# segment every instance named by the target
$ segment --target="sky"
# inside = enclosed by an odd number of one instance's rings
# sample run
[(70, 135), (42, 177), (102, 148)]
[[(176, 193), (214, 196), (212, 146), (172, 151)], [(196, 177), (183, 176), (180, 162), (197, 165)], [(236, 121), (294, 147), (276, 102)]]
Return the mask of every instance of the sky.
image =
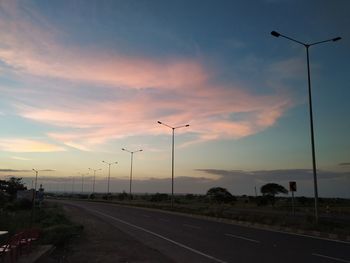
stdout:
[(111, 163), (111, 192), (129, 191), (131, 154), (120, 149), (132, 151), (144, 150), (133, 155), (133, 193), (171, 192), (171, 165), (172, 129), (156, 122), (160, 121), (172, 127), (191, 125), (175, 129), (175, 193), (204, 193), (213, 186), (225, 187), (234, 195), (254, 195), (256, 189), (269, 182), (278, 183), (288, 188), (288, 181), (297, 181), (297, 195), (313, 196), (313, 183), (307, 85), (306, 51), (303, 46), (285, 39), (271, 36), (272, 29), (308, 44), (340, 36), (343, 40), (310, 46), (310, 60), (319, 197), (350, 197), (350, 129), (349, 114), (350, 80), (349, 73), (350, 43), (349, 18), (350, 2), (345, 0), (323, 1), (256, 0), (249, 1), (169, 0), (37, 1), (1, 0), (0, 7), (0, 178), (5, 179), (11, 176), (22, 177), (30, 188), (36, 173), (31, 169), (38, 170), (38, 183), (50, 191), (91, 191), (94, 173), (91, 169), (96, 169), (96, 191), (106, 192), (108, 171), (108, 165), (102, 161)]

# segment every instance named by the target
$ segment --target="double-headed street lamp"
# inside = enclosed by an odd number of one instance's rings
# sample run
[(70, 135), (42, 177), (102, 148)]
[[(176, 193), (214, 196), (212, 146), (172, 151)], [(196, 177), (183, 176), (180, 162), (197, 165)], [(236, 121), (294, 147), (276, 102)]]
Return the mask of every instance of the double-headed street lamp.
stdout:
[(93, 184), (93, 186), (92, 193), (96, 192), (95, 191), (95, 185), (96, 175), (96, 171), (103, 170), (101, 169), (97, 169), (87, 168), (90, 170), (94, 171)]
[(185, 127), (189, 127), (190, 125), (188, 124), (175, 127), (173, 127), (164, 123), (160, 121), (158, 121), (158, 124), (160, 124), (172, 129), (172, 187), (171, 202), (171, 206), (173, 209), (174, 197), (174, 139), (175, 129), (177, 129)]
[(132, 178), (133, 162), (133, 154), (138, 152), (142, 152), (143, 151), (142, 149), (135, 151), (130, 151), (125, 148), (122, 148), (122, 150), (130, 153), (131, 155), (131, 162), (130, 177), (129, 192), (129, 197), (131, 200), (132, 188)]
[(309, 52), (309, 48), (312, 46), (323, 43), (329, 42), (333, 42), (337, 41), (341, 39), (341, 37), (337, 37), (308, 44), (284, 35), (279, 33), (275, 31), (271, 31), (271, 35), (275, 37), (282, 37), (294, 42), (300, 44), (304, 46), (306, 50), (307, 65), (308, 87), (309, 108), (310, 120), (311, 145), (312, 153), (313, 172), (314, 186), (315, 209), (315, 222), (318, 223), (318, 198), (317, 177), (316, 162), (315, 151), (314, 139), (313, 116), (312, 105), (311, 82), (310, 71)]
[(102, 161), (102, 162), (107, 164), (109, 166), (109, 170), (107, 184), (107, 198), (108, 198), (110, 190), (110, 168), (112, 164), (118, 164), (118, 162), (115, 162), (109, 163), (105, 161)]

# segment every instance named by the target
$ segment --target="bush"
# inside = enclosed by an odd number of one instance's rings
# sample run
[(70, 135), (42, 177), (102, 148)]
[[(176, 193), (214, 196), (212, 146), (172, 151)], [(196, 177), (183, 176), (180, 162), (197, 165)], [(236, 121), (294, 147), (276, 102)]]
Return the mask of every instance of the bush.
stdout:
[(118, 194), (117, 199), (118, 197), (118, 200), (122, 201), (128, 198), (128, 194), (124, 191), (122, 193)]
[(15, 206), (17, 209), (28, 210), (32, 208), (32, 201), (27, 199), (20, 199), (15, 201)]
[(150, 201), (153, 202), (157, 202), (168, 201), (169, 199), (169, 195), (165, 193), (157, 193), (153, 195), (152, 194)]
[(66, 225), (68, 224), (61, 224), (57, 225), (54, 225), (43, 229), (42, 237), (41, 242), (43, 244), (52, 244), (56, 246), (62, 246), (64, 245), (70, 240), (74, 237), (79, 235), (83, 229), (83, 226), (72, 224)]

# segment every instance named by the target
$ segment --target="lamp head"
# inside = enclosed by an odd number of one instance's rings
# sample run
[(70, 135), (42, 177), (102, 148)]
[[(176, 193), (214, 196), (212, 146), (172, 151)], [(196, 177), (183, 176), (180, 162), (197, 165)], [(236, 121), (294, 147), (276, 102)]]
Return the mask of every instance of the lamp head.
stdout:
[(279, 37), (281, 34), (275, 31), (273, 31), (272, 30), (271, 35), (275, 37)]
[(162, 124), (162, 122), (160, 121), (158, 121), (158, 124)]
[(126, 151), (126, 149), (124, 148), (121, 149), (124, 151)]
[(191, 125), (188, 124), (184, 127), (189, 127)]
[(343, 38), (339, 37), (335, 37), (337, 38), (333, 38), (332, 41), (335, 41), (333, 42), (341, 40)]

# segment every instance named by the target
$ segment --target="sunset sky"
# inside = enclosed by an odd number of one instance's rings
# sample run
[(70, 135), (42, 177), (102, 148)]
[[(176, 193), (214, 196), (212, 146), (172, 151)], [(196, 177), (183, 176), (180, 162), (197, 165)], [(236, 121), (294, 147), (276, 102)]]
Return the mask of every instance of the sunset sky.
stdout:
[[(34, 175), (33, 168), (39, 170), (39, 181), (48, 190), (78, 190), (81, 175), (89, 172), (88, 168), (97, 169), (97, 191), (106, 191), (106, 178), (109, 166), (101, 162), (119, 162), (111, 167), (111, 191), (127, 191), (130, 168), (130, 154), (120, 149), (144, 150), (134, 155), (133, 192), (171, 192), (171, 129), (156, 123), (160, 121), (172, 126), (191, 125), (175, 131), (175, 193), (204, 193), (212, 186), (223, 186), (233, 194), (254, 194), (254, 187), (260, 188), (266, 182), (275, 182), (288, 187), (288, 181), (297, 181), (298, 195), (313, 196), (312, 174), (305, 48), (288, 40), (271, 36), (273, 30), (308, 43), (341, 36), (341, 41), (322, 44), (310, 48), (316, 152), (320, 197), (335, 196), (350, 198), (350, 102), (350, 29), (350, 1), (299, 1), (277, 0), (235, 1), (166, 0), (90, 1), (25, 1), (5, 0), (0, 2), (0, 179), (12, 176), (24, 177), (29, 188)], [(91, 187), (91, 170), (85, 179), (87, 192)]]

